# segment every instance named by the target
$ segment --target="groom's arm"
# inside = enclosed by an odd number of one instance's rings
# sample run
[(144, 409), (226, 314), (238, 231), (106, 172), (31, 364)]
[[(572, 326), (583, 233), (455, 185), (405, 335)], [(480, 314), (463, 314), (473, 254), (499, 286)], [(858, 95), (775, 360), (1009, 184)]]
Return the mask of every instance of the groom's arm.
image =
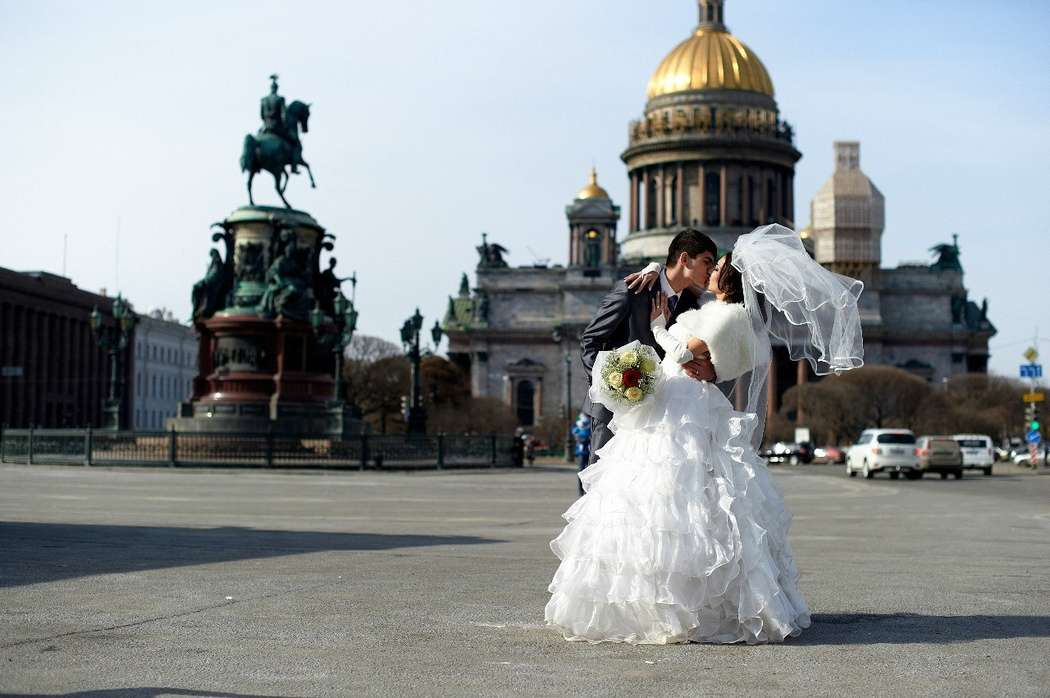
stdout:
[(626, 285), (623, 281), (619, 281), (616, 285), (601, 301), (594, 317), (581, 334), (581, 357), (589, 381), (593, 365), (606, 339), (614, 333), (617, 327), (626, 319), (629, 312), (629, 297)]

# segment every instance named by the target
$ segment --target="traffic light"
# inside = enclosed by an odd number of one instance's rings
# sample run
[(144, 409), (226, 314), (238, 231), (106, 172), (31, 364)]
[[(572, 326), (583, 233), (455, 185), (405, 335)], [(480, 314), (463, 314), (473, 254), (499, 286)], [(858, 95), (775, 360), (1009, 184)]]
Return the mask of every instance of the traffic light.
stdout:
[(1025, 417), (1026, 422), (1029, 424), (1029, 430), (1034, 431), (1038, 431), (1040, 428), (1038, 404), (1034, 403), (1030, 403), (1026, 408)]

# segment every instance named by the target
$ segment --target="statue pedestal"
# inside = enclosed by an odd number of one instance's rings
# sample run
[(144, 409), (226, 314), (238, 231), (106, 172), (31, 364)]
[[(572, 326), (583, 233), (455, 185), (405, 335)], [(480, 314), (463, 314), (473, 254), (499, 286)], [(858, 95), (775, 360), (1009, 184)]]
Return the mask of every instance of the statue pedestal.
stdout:
[[(319, 346), (304, 310), (313, 307), (313, 285), (318, 276), (317, 263), (325, 231), (305, 212), (269, 207), (254, 206), (238, 209), (224, 221), (227, 261), (234, 279), (226, 308), (194, 323), (199, 334), (198, 373), (193, 382), (193, 397), (167, 425), (177, 431), (214, 432), (268, 432), (295, 434), (325, 434), (332, 430), (330, 402), (334, 396), (333, 363), (331, 352)], [(295, 262), (281, 267), (282, 243), (293, 249), (288, 236), (294, 234)], [(276, 266), (283, 275), (279, 280), (290, 285), (274, 287), (274, 275), (267, 272)], [(281, 306), (290, 295), (296, 302)], [(261, 305), (268, 292), (270, 306)], [(298, 273), (289, 277), (287, 267)], [(270, 317), (269, 309), (276, 310), (276, 317)]]

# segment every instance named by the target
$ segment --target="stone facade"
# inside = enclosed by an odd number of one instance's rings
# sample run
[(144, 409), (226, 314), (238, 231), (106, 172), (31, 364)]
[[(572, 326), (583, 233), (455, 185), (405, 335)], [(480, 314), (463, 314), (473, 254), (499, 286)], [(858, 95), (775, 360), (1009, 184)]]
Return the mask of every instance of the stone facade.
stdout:
[[(0, 425), (15, 427), (69, 428), (101, 425), (103, 403), (109, 388), (110, 362), (107, 353), (99, 347), (89, 325), (89, 318), (93, 308), (98, 307), (107, 326), (113, 322), (111, 310), (114, 298), (80, 289), (68, 278), (43, 271), (20, 272), (0, 267)], [(125, 388), (123, 410), (126, 421), (128, 392)]]
[[(619, 275), (616, 233), (619, 209), (597, 183), (597, 175), (592, 171), (590, 181), (566, 208), (569, 230), (569, 266), (508, 267), (502, 260), (503, 247), (494, 257), (487, 239), (477, 248), (480, 256), (473, 290), (465, 273), (457, 296), (450, 298), (443, 326), (449, 336), (449, 358), (469, 372), (473, 395), (500, 398), (515, 410), (522, 425), (534, 425), (546, 418), (562, 418), (568, 397), (571, 410), (578, 409), (588, 385), (579, 357), (578, 335), (590, 320), (597, 305)], [(571, 395), (566, 393), (566, 374), (571, 375)]]
[(198, 340), (192, 327), (179, 323), (170, 311), (158, 310), (140, 316), (136, 329), (133, 359), (133, 385), (131, 389), (132, 415), (133, 428), (137, 430), (159, 430), (164, 428), (166, 418), (176, 416), (179, 402), (189, 399), (192, 393), (192, 381), (196, 372)]
[(861, 304), (867, 362), (893, 365), (913, 372), (924, 379), (937, 382), (960, 372), (986, 372), (989, 358), (988, 341), (996, 332), (987, 315), (987, 305), (969, 301), (957, 241), (934, 248), (939, 257), (933, 264), (907, 263), (895, 268), (881, 268), (881, 248), (885, 216), (885, 198), (860, 167), (860, 143), (852, 141), (835, 142), (835, 168), (832, 175), (818, 191), (811, 204), (811, 225), (801, 233), (812, 238), (816, 261), (835, 271), (865, 281)]
[[(643, 118), (629, 124), (628, 147), (621, 156), (627, 167), (630, 197), (626, 237), (616, 245), (619, 209), (598, 184), (595, 173), (567, 208), (569, 246), (568, 267), (509, 267), (501, 255), (507, 250), (483, 240), (473, 289), (465, 273), (457, 296), (450, 297), (444, 325), (450, 339), (449, 357), (470, 373), (473, 395), (499, 398), (516, 410), (523, 425), (532, 425), (549, 416), (561, 416), (566, 404), (566, 365), (572, 371), (570, 411), (577, 411), (587, 387), (579, 356), (578, 336), (613, 283), (648, 260), (663, 259), (672, 236), (685, 225), (700, 229), (728, 251), (739, 235), (771, 221), (794, 227), (794, 164), (802, 155), (794, 148), (792, 128), (781, 118), (768, 74), (755, 54), (727, 32), (722, 0), (699, 0), (701, 22), (694, 34), (676, 47), (654, 72)], [(896, 365), (934, 382), (956, 373), (987, 370), (989, 338), (996, 332), (987, 317), (987, 307), (968, 300), (957, 244), (939, 246), (934, 264), (908, 264), (889, 269), (881, 268), (881, 247), (885, 215), (885, 198), (860, 168), (859, 142), (835, 143), (835, 171), (811, 203), (811, 225), (799, 233), (810, 252), (826, 267), (866, 282), (861, 307), (867, 362)], [(815, 378), (805, 363), (791, 362), (784, 347), (775, 347), (770, 373), (770, 411), (778, 409), (781, 395), (791, 386)]]

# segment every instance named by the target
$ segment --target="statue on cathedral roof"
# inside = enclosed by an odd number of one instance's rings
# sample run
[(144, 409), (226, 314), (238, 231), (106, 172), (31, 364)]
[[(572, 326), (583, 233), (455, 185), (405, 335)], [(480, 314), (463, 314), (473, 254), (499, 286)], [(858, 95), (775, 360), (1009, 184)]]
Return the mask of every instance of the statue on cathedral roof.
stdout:
[(931, 265), (931, 269), (938, 271), (963, 271), (960, 261), (960, 252), (958, 244), (958, 235), (953, 233), (953, 244), (942, 243), (931, 247), (930, 251), (938, 255), (937, 260)]
[(502, 256), (510, 251), (496, 242), (491, 244), (487, 242), (487, 233), (482, 233), (482, 244), (476, 247), (479, 257), (478, 268), (505, 268), (509, 266)]

